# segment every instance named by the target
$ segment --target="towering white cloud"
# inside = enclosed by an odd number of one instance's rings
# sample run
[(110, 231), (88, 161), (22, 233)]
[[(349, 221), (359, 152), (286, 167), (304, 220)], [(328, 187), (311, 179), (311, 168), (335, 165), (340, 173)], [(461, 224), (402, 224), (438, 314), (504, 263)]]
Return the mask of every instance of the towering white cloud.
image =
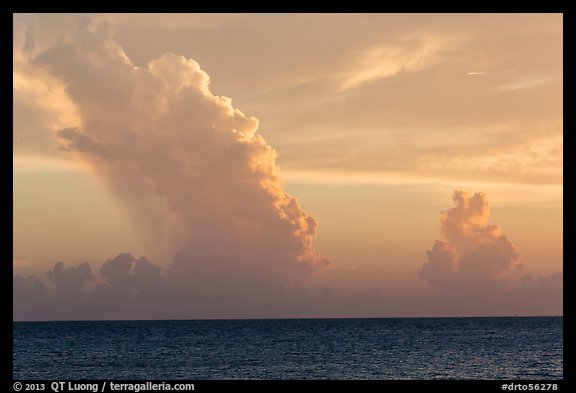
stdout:
[[(123, 254), (105, 263), (100, 272), (105, 284), (90, 292), (85, 301), (96, 309), (108, 302), (116, 318), (121, 316), (121, 309), (144, 307), (157, 295), (170, 293), (172, 303), (179, 299), (179, 310), (196, 310), (202, 298), (206, 309), (222, 309), (233, 303), (253, 304), (254, 299), (270, 297), (272, 293), (298, 284), (301, 280), (329, 263), (312, 249), (312, 241), (317, 229), (317, 221), (301, 208), (298, 201), (283, 190), (275, 152), (257, 132), (258, 119), (246, 116), (233, 106), (229, 98), (211, 94), (209, 77), (194, 60), (168, 53), (142, 67), (136, 67), (114, 39), (106, 22), (93, 26), (89, 20), (80, 20), (75, 34), (62, 38), (55, 44), (37, 54), (30, 50), (18, 60), (29, 65), (18, 68), (20, 77), (44, 75), (59, 86), (73, 108), (74, 116), (59, 116), (70, 121), (57, 132), (63, 147), (72, 157), (89, 165), (100, 179), (117, 195), (130, 212), (136, 226), (158, 255), (164, 255), (164, 273), (145, 259), (134, 260), (129, 254)], [(67, 292), (69, 298), (78, 299), (91, 273), (88, 264), (66, 269), (59, 263), (49, 274), (56, 286), (56, 294)], [(37, 286), (33, 281), (20, 280), (17, 287), (31, 294)], [(77, 273), (87, 275), (70, 287), (67, 277)]]
[[(353, 299), (338, 295), (312, 296), (298, 283), (328, 262), (311, 247), (318, 222), (283, 190), (274, 150), (257, 134), (258, 121), (233, 107), (230, 99), (211, 93), (209, 77), (193, 59), (167, 53), (143, 66), (150, 52), (131, 49), (128, 38), (122, 41), (141, 67), (137, 67), (111, 34), (107, 25), (82, 20), (72, 33), (69, 26), (44, 30), (36, 36), (22, 25), (15, 30), (14, 51), (15, 116), (22, 120), (14, 136), (28, 141), (14, 149), (27, 154), (46, 150), (47, 142), (33, 144), (39, 134), (54, 130), (69, 156), (91, 168), (130, 211), (135, 226), (154, 250), (154, 262), (123, 253), (99, 266), (83, 264), (73, 268), (57, 263), (44, 283), (33, 278), (14, 277), (15, 319), (92, 318), (165, 318), (360, 315), (358, 309), (385, 315), (410, 314), (410, 303), (382, 295)], [(447, 46), (426, 39), (413, 41), (408, 50), (372, 43), (349, 69), (345, 65), (354, 51), (335, 44), (334, 69), (326, 70), (325, 53), (314, 51), (314, 56), (274, 55), (276, 63), (260, 62), (251, 74), (245, 71), (257, 61), (246, 61), (252, 56), (222, 35), (205, 42), (228, 41), (227, 48), (206, 44), (219, 52), (216, 63), (231, 62), (235, 81), (249, 74), (259, 88), (270, 84), (270, 77), (254, 78), (265, 67), (303, 73), (285, 58), (308, 58), (306, 66), (317, 63), (312, 81), (343, 82), (329, 88), (349, 91), (356, 106), (339, 109), (332, 105), (314, 106), (306, 86), (284, 102), (279, 131), (295, 126), (302, 132), (318, 126), (317, 119), (323, 116), (333, 137), (342, 126), (354, 141), (377, 118), (379, 133), (383, 124), (396, 125), (415, 118), (407, 109), (421, 113), (424, 123), (439, 116), (438, 107), (425, 100), (416, 105), (412, 94), (375, 100), (360, 93), (399, 91), (392, 89), (368, 88), (376, 83), (393, 82), (391, 76), (417, 77), (410, 86), (421, 91), (421, 74)], [(561, 303), (561, 273), (549, 279), (520, 276), (518, 252), (498, 227), (487, 224), (488, 206), (484, 195), (468, 196), (462, 192), (455, 194), (456, 205), (441, 216), (444, 238), (434, 244), (419, 274), (433, 287), (469, 304), (471, 292), (480, 301), (501, 304), (503, 289), (515, 285), (521, 289), (508, 293), (515, 304), (536, 304), (529, 299), (547, 299), (540, 309), (549, 312)], [(440, 150), (427, 136), (406, 144), (378, 143), (371, 139), (366, 145), (378, 149), (377, 156), (361, 153), (372, 171), (387, 150), (386, 170), (407, 164), (411, 170), (446, 174), (446, 165), (457, 167), (466, 179), (471, 175), (460, 160), (429, 160)], [(340, 148), (321, 150), (302, 135), (282, 152), (299, 151), (292, 161), (302, 162), (302, 151), (334, 170), (343, 162), (349, 169), (355, 165), (340, 154), (327, 161)], [(442, 112), (439, 120), (469, 120), (465, 108), (493, 108), (473, 100), (464, 105), (464, 113)], [(556, 144), (538, 143), (537, 157), (557, 156)], [(421, 315), (429, 309), (428, 299), (414, 298), (412, 315)], [(403, 146), (421, 146), (409, 161), (401, 157)], [(365, 116), (375, 103), (385, 102), (387, 110)], [(184, 34), (181, 44), (169, 47), (196, 51)], [(479, 158), (469, 152), (467, 138), (461, 151), (478, 166)], [(459, 313), (459, 307), (446, 303), (447, 313)], [(506, 145), (518, 143), (511, 132)], [(500, 312), (498, 307), (487, 308), (487, 314)], [(500, 138), (479, 138), (495, 142), (502, 146)], [(404, 96), (411, 104), (400, 108)], [(509, 150), (502, 153), (509, 166)], [(473, 136), (470, 149), (478, 150)], [(301, 115), (307, 111), (315, 112), (313, 117)], [(449, 89), (449, 96), (462, 97)], [(49, 42), (62, 33), (56, 44)], [(195, 40), (207, 38), (196, 34)], [(439, 92), (447, 91), (443, 83)]]
[(176, 272), (200, 275), (213, 270), (223, 277), (279, 277), (294, 281), (327, 263), (312, 250), (312, 239), (316, 232), (317, 221), (302, 209), (296, 199), (283, 191), (275, 152), (257, 132), (258, 121), (233, 107), (229, 98), (213, 95), (209, 88), (209, 77), (194, 60), (168, 53), (140, 68), (135, 66), (117, 43), (111, 38), (106, 23), (93, 27), (85, 21), (73, 38), (61, 41), (36, 57), (35, 63), (63, 83), (80, 116), (80, 123), (61, 130), (58, 135), (80, 159), (87, 161), (123, 200), (149, 239), (175, 257), (174, 268)]

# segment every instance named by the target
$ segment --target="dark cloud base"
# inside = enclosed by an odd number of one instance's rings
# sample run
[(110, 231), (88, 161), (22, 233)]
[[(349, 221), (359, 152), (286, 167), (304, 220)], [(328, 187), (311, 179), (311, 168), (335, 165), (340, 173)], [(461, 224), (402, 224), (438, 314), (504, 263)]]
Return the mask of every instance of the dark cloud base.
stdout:
[(409, 297), (390, 296), (381, 291), (366, 292), (353, 295), (342, 295), (335, 288), (291, 285), (281, 281), (266, 281), (262, 277), (220, 276), (216, 274), (183, 278), (172, 272), (164, 272), (145, 258), (136, 259), (125, 252), (105, 262), (100, 268), (100, 274), (97, 278), (87, 263), (67, 268), (59, 262), (47, 273), (47, 283), (33, 277), (16, 276), (13, 280), (13, 320), (101, 320), (188, 319), (282, 318), (448, 316), (562, 315), (562, 274), (558, 273), (546, 278), (534, 278), (527, 274), (523, 275), (518, 285), (509, 289), (499, 281), (483, 283), (465, 288), (455, 280), (453, 287), (428, 296), (416, 295)]

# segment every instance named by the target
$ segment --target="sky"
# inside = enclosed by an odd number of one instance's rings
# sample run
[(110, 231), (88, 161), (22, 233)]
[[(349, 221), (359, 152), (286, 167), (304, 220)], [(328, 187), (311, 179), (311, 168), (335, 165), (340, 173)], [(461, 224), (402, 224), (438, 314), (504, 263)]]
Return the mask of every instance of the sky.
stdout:
[(561, 14), (13, 14), (13, 263), (14, 319), (21, 320), (471, 316), (562, 314), (563, 254), (563, 20)]

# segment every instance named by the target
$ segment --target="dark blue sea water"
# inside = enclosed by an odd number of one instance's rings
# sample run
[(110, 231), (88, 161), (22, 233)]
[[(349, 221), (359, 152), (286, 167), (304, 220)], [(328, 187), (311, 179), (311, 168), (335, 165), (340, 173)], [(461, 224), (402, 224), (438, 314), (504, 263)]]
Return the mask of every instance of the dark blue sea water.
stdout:
[(416, 318), (251, 320), (169, 321), (29, 322), (14, 322), (13, 327), (13, 379), (21, 379), (331, 379), (511, 379), (515, 380), (546, 379), (563, 379), (563, 317), (512, 317), (507, 318)]

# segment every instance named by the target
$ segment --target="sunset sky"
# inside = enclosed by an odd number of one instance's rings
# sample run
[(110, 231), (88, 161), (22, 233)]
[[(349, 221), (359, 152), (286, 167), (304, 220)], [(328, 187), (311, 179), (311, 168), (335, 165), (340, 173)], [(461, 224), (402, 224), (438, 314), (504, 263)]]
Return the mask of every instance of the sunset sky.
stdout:
[(559, 14), (13, 14), (13, 183), (14, 187), (13, 248), (15, 319), (99, 319), (522, 315), (562, 315), (563, 210), (563, 16)]

